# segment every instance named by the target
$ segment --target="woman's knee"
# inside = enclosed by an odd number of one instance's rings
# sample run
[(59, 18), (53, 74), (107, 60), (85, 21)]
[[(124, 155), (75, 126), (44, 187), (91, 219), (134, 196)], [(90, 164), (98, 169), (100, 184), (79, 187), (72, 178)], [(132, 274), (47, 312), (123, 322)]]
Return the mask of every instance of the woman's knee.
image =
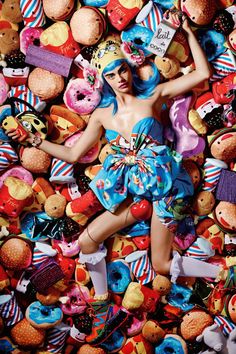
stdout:
[(163, 259), (155, 257), (156, 258), (152, 258), (152, 266), (156, 273), (160, 274), (161, 275), (169, 275), (169, 262), (165, 261), (163, 261)]
[(80, 236), (78, 240), (79, 245), (80, 249), (84, 254), (93, 253), (97, 251), (99, 247), (99, 244), (90, 239), (86, 230), (84, 230), (82, 234)]

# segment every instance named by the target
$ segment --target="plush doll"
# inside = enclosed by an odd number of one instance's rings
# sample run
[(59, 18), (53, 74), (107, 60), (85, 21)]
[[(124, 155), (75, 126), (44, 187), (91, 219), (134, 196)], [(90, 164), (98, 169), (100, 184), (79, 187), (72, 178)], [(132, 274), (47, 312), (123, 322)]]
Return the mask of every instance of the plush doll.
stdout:
[(68, 19), (71, 15), (73, 11), (75, 3), (75, 1), (73, 0), (61, 0), (56, 2), (58, 3), (53, 3), (49, 0), (43, 0), (43, 9), (47, 17), (54, 21), (60, 21)]
[(204, 311), (200, 309), (194, 309), (192, 310), (191, 310), (183, 316), (182, 321), (180, 327), (180, 332), (183, 339), (188, 340), (195, 340), (197, 336), (201, 334), (205, 328), (213, 324), (213, 319), (209, 314)]
[(231, 161), (236, 158), (236, 152), (235, 148), (236, 144), (236, 132), (234, 127), (230, 128), (226, 128), (219, 130), (215, 131), (213, 134), (207, 137), (211, 153), (214, 158), (225, 161), (226, 163)]
[(13, 29), (9, 28), (3, 28), (5, 29), (0, 29), (0, 54), (5, 54), (3, 55), (10, 54), (12, 51), (17, 50), (18, 50), (20, 46), (20, 39), (17, 31)]
[(178, 0), (177, 6), (180, 9), (184, 12), (195, 25), (204, 26), (209, 25), (214, 16), (216, 11), (216, 4), (214, 0), (203, 0), (199, 1), (195, 0)]
[(148, 311), (152, 312), (155, 311), (155, 308), (160, 296), (157, 291), (150, 289), (147, 287), (135, 282), (130, 282), (130, 283), (126, 291), (122, 302), (122, 306), (126, 308), (129, 311), (135, 310), (144, 311)]
[(4, 182), (0, 190), (1, 191), (0, 210), (3, 213), (11, 217), (16, 217), (20, 215), (24, 207), (31, 204), (32, 200), (33, 192), (31, 186), (19, 179), (14, 177), (7, 177)]
[(159, 274), (158, 273), (154, 279), (153, 278), (152, 285), (152, 289), (158, 292), (161, 296), (165, 296), (166, 295), (170, 292), (171, 288), (171, 283), (169, 279), (165, 276), (163, 276)]
[(44, 206), (45, 212), (46, 212), (48, 216), (55, 218), (59, 218), (63, 216), (65, 211), (66, 204), (67, 202), (65, 197), (59, 194), (53, 194), (46, 199)]
[(51, 156), (46, 153), (45, 152), (34, 147), (23, 147), (23, 145), (20, 149), (20, 158), (22, 166), (27, 170), (33, 173), (46, 173), (48, 170), (51, 163)]
[(236, 52), (236, 43), (235, 45), (236, 39), (236, 29), (235, 29), (228, 35), (227, 40), (227, 44), (229, 48), (235, 56)]
[(141, 9), (144, 4), (144, 0), (126, 0), (128, 1), (120, 0), (110, 0), (107, 5), (106, 8), (109, 22), (113, 25), (112, 26), (119, 30), (123, 30), (138, 13)]
[(72, 135), (76, 132), (82, 130), (86, 127), (86, 124), (84, 120), (77, 114), (66, 108), (62, 106), (56, 105), (52, 105), (50, 109), (50, 118), (53, 124), (53, 127), (50, 133), (50, 141), (60, 144), (65, 141), (68, 137)]
[(110, 261), (117, 259), (124, 258), (131, 253), (137, 250), (137, 248), (132, 239), (133, 238), (128, 238), (124, 236), (117, 234), (116, 234), (112, 236), (114, 237), (108, 239), (106, 244), (108, 249), (107, 255), (107, 259)]
[(121, 350), (118, 352), (121, 354), (152, 354), (154, 353), (154, 349), (153, 347), (147, 339), (146, 340), (142, 334), (140, 334), (133, 337), (129, 338), (128, 338)]
[(24, 20), (23, 19), (20, 9), (20, 0), (5, 0), (2, 6), (2, 16), (9, 21), (13, 23), (19, 23)]
[(68, 24), (64, 21), (58, 21), (45, 29), (40, 35), (40, 44), (45, 48), (53, 52), (72, 58), (76, 57), (80, 51), (80, 47), (73, 37), (72, 32)]
[(213, 217), (216, 222), (224, 231), (229, 232), (235, 232), (236, 228), (235, 215), (236, 217), (236, 204), (231, 203), (224, 201), (220, 201), (218, 205), (216, 207), (213, 213)]
[(216, 325), (215, 323), (210, 326), (205, 328), (202, 333), (198, 336), (196, 337), (196, 341), (199, 342), (205, 341), (204, 342), (208, 347), (213, 349), (217, 352), (219, 352), (224, 348), (226, 347), (226, 339), (222, 332), (217, 324)]
[(14, 51), (9, 54), (5, 56), (6, 65), (7, 66), (3, 68), (3, 74), (7, 83), (11, 86), (17, 86), (24, 85), (27, 83), (27, 79), (29, 74), (29, 68), (30, 67), (26, 66), (25, 59), (25, 55), (19, 51)]
[(74, 13), (70, 21), (70, 25), (73, 37), (75, 40), (77, 42), (84, 45), (93, 45), (97, 43), (101, 38), (106, 29), (106, 22), (104, 17), (102, 13), (98, 9), (91, 7), (87, 7), (82, 7)]
[(215, 199), (214, 194), (208, 191), (200, 191), (195, 197), (193, 204), (193, 209), (196, 214), (200, 216), (207, 215), (213, 210), (215, 203)]
[(228, 93), (229, 93), (231, 89), (233, 89), (236, 83), (236, 74), (235, 72), (228, 75), (221, 80), (213, 83), (212, 87), (212, 91), (214, 98), (215, 101), (219, 104), (226, 104), (230, 103), (231, 99), (230, 94), (228, 97)]
[(184, 167), (190, 176), (195, 190), (197, 189), (201, 180), (201, 172), (199, 167), (197, 163), (190, 159), (186, 160), (184, 160), (183, 163)]
[(56, 97), (63, 91), (64, 87), (64, 80), (62, 76), (48, 71), (44, 69), (40, 68), (35, 68), (30, 74), (28, 80), (28, 84), (29, 88), (32, 92), (43, 100), (50, 100)]
[(142, 334), (145, 339), (154, 344), (163, 339), (165, 335), (165, 331), (159, 326), (158, 322), (153, 320), (148, 320), (144, 325), (142, 329)]
[(162, 57), (156, 56), (154, 61), (158, 69), (164, 78), (169, 79), (173, 78), (179, 74), (180, 73), (186, 74), (190, 72), (192, 70), (190, 66), (185, 68), (181, 68), (180, 66), (180, 62), (174, 57), (168, 56)]
[(218, 103), (214, 100), (214, 96), (211, 92), (207, 92), (198, 97), (198, 98), (195, 103), (195, 108), (197, 112), (206, 124), (207, 125), (209, 129), (218, 129), (222, 127), (223, 127), (223, 118), (222, 120), (223, 107)]

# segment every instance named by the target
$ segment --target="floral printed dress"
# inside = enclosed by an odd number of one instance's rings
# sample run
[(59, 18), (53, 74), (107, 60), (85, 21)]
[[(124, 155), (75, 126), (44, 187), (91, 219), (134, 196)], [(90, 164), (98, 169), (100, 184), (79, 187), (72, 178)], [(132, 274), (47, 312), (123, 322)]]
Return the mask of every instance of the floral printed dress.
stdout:
[[(128, 195), (132, 195), (134, 200), (146, 199), (154, 203), (154, 210), (159, 217), (162, 223), (176, 233), (179, 225), (181, 228), (180, 233), (186, 232), (189, 227), (189, 219), (186, 212), (189, 203), (189, 199), (193, 194), (194, 190), (190, 177), (186, 171), (182, 166), (182, 155), (172, 150), (167, 146), (163, 144), (163, 130), (160, 122), (153, 117), (145, 117), (136, 123), (133, 128), (129, 142), (117, 132), (113, 130), (106, 130), (106, 137), (115, 153), (108, 155), (103, 164), (102, 168), (90, 184), (90, 186), (103, 206), (109, 211), (114, 212), (122, 202), (126, 199)], [(188, 224), (182, 222), (188, 218)]]

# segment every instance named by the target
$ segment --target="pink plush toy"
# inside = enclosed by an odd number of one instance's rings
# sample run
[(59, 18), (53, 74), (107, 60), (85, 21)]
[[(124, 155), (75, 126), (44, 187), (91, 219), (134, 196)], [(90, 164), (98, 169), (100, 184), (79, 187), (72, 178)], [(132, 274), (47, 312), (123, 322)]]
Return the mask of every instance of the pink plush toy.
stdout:
[(30, 44), (36, 44), (38, 41), (39, 43), (39, 38), (42, 32), (43, 32), (43, 28), (25, 27), (24, 27), (20, 33), (20, 49), (22, 53), (26, 54), (27, 49)]
[(7, 95), (9, 87), (5, 80), (3, 75), (1, 73), (0, 75), (0, 105), (2, 105), (5, 101), (7, 99)]

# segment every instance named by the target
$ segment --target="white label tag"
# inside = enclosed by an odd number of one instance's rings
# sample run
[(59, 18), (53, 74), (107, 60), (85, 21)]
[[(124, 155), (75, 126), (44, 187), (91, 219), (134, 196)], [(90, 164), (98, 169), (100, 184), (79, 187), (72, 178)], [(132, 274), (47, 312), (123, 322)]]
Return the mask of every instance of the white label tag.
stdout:
[(160, 24), (158, 25), (157, 30), (153, 36), (151, 41), (147, 49), (148, 50), (158, 56), (163, 57), (165, 54), (172, 40), (177, 28), (172, 26), (168, 21), (162, 20)]

